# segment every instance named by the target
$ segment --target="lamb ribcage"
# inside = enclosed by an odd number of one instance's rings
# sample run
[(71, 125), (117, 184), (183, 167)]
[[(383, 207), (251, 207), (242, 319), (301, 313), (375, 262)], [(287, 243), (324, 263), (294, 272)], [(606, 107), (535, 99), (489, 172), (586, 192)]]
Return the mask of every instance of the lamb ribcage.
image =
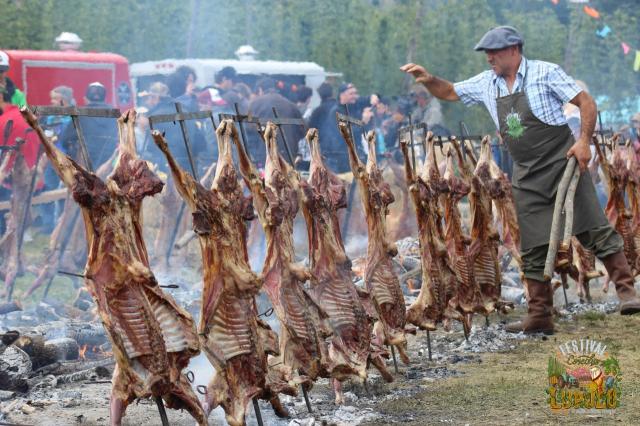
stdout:
[(251, 298), (243, 298), (237, 297), (229, 292), (223, 292), (222, 299), (217, 310), (209, 324), (209, 340), (218, 345), (226, 360), (241, 354), (251, 353), (255, 350), (253, 342), (253, 334), (251, 328), (252, 318), (255, 314), (253, 311), (253, 302)]
[(342, 279), (333, 279), (329, 278), (319, 286), (324, 289), (319, 295), (319, 299), (329, 318), (334, 328), (346, 327), (350, 327), (357, 323), (356, 315), (351, 295), (348, 289), (344, 288)]
[(293, 330), (298, 338), (309, 341), (311, 338), (307, 325), (306, 314), (301, 304), (304, 300), (301, 294), (296, 294), (295, 290), (291, 289), (286, 289), (282, 294), (284, 303), (284, 307), (287, 315), (287, 320), (286, 325)]

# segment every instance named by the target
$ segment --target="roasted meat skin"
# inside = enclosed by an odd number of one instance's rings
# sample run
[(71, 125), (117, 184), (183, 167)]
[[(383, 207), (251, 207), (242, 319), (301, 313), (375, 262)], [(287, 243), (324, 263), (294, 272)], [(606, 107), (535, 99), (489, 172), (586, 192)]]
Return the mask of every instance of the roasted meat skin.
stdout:
[(465, 318), (458, 309), (457, 300), (457, 280), (447, 252), (447, 248), (443, 240), (444, 233), (441, 223), (442, 214), (439, 207), (439, 199), (447, 189), (446, 182), (440, 177), (435, 159), (433, 139), (429, 134), (429, 149), (424, 163), (415, 167), (412, 163), (412, 156), (409, 152), (408, 141), (401, 139), (400, 144), (404, 159), (405, 175), (414, 206), (418, 225), (418, 237), (420, 245), (422, 272), (422, 286), (416, 300), (407, 310), (407, 321), (417, 326), (421, 329), (434, 331), (439, 322), (455, 319), (464, 322)]
[(266, 387), (267, 363), (265, 338), (270, 338), (268, 327), (258, 320), (255, 296), (263, 285), (263, 278), (252, 271), (248, 263), (246, 240), (247, 229), (246, 221), (254, 219), (251, 197), (244, 196), (233, 164), (231, 138), (235, 128), (231, 121), (223, 121), (216, 131), (219, 156), (211, 189), (207, 189), (199, 182), (181, 168), (168, 149), (167, 143), (159, 132), (153, 132), (154, 141), (167, 158), (177, 190), (192, 212), (193, 228), (199, 239), (203, 265), (203, 282), (202, 307), (198, 329), (203, 350), (217, 371), (208, 386), (205, 407), (206, 413), (220, 405), (224, 409), (227, 422), (232, 425), (244, 425), (247, 405), (255, 397), (260, 396)]
[(74, 199), (81, 207), (89, 248), (87, 264), (84, 272), (86, 285), (96, 303), (99, 314), (112, 343), (116, 364), (114, 371), (111, 401), (111, 425), (119, 425), (127, 405), (135, 399), (161, 395), (169, 408), (187, 409), (200, 425), (206, 425), (207, 421), (199, 401), (181, 371), (188, 363), (190, 358), (199, 353), (199, 345), (193, 321), (187, 312), (180, 308), (171, 297), (163, 293), (149, 268), (148, 256), (142, 236), (141, 208), (144, 197), (160, 193), (163, 184), (136, 155), (134, 129), (135, 111), (129, 110), (118, 121), (120, 136), (118, 164), (112, 174), (104, 181), (94, 174), (87, 171), (61, 152), (47, 139), (32, 113), (27, 109), (22, 109), (25, 118), (38, 134), (53, 167), (66, 186), (70, 188)]
[[(610, 159), (604, 158), (604, 153), (597, 143), (596, 145), (604, 175), (607, 181), (609, 192), (609, 196), (607, 204), (605, 208), (605, 213), (611, 224), (623, 239), (624, 247), (624, 252), (632, 272), (634, 276), (640, 273), (639, 259), (636, 243), (634, 236), (633, 222), (633, 218), (627, 209), (625, 202), (625, 194), (629, 183), (632, 178), (631, 173), (627, 166), (624, 156), (624, 150), (618, 146), (618, 137), (614, 137), (611, 142), (611, 148), (613, 152)], [(629, 199), (632, 209), (634, 208), (635, 194), (630, 194), (634, 197)]]
[(366, 369), (369, 362), (373, 363), (381, 372), (385, 380), (393, 380), (392, 376), (387, 372), (381, 359), (385, 351), (373, 346), (371, 336), (373, 324), (362, 302), (362, 298), (369, 301), (369, 295), (358, 290), (352, 282), (351, 262), (346, 255), (339, 226), (338, 210), (346, 207), (346, 193), (344, 183), (324, 165), (320, 151), (317, 130), (310, 129), (306, 137), (311, 149), (312, 156), (309, 180), (301, 182), (302, 192), (302, 209), (307, 226), (309, 246), (309, 255), (312, 275), (310, 292), (314, 299), (328, 315), (333, 333), (329, 346), (330, 367), (336, 393), (336, 403), (343, 403), (340, 383), (350, 377), (366, 379), (367, 375)]
[(295, 250), (293, 240), (293, 223), (299, 209), (300, 190), (300, 179), (298, 173), (279, 155), (277, 147), (277, 128), (273, 123), (268, 122), (264, 134), (266, 153), (265, 178), (261, 179), (257, 170), (250, 160), (239, 139), (235, 136), (234, 141), (239, 154), (239, 167), (242, 175), (253, 196), (253, 201), (266, 236), (267, 252), (262, 271), (265, 278), (264, 289), (281, 324), (280, 351), (285, 366), (306, 376), (307, 387), (318, 377), (329, 377), (331, 373), (326, 339), (331, 333), (327, 315), (306, 291), (303, 284), (311, 278), (311, 274), (303, 265), (295, 263)]
[(505, 311), (508, 306), (500, 300), (501, 292), (501, 273), (498, 261), (499, 234), (493, 226), (492, 207), (492, 200), (486, 184), (494, 181), (491, 177), (491, 166), (492, 158), (490, 147), (489, 138), (485, 137), (482, 141), (481, 152), (471, 179), (471, 190), (469, 197), (471, 212), (471, 235), (470, 256), (474, 266), (474, 274), (482, 295), (485, 314), (489, 314), (495, 310)]
[[(443, 177), (448, 186), (444, 205), (445, 209), (445, 237), (458, 282), (457, 304), (465, 315), (484, 311), (480, 289), (475, 279), (474, 268), (469, 252), (471, 241), (470, 237), (464, 233), (458, 204), (464, 197), (468, 195), (471, 189), (469, 181), (456, 175), (454, 167), (454, 153), (450, 149), (447, 155), (447, 164), (445, 173)], [(466, 166), (457, 141), (452, 140), (458, 162), (458, 169), (463, 170)]]
[(396, 347), (403, 362), (409, 364), (409, 359), (406, 353), (407, 341), (405, 333), (406, 319), (406, 311), (404, 299), (398, 278), (394, 272), (392, 260), (397, 253), (397, 246), (388, 238), (386, 226), (386, 217), (389, 212), (389, 205), (395, 201), (390, 186), (382, 179), (382, 172), (378, 167), (375, 148), (376, 141), (375, 132), (369, 132), (366, 136), (368, 147), (368, 156), (366, 165), (362, 163), (358, 157), (356, 148), (348, 127), (345, 123), (340, 123), (339, 128), (347, 146), (352, 173), (357, 183), (366, 218), (368, 234), (368, 242), (364, 276), (365, 286), (370, 295), (379, 319), (374, 326), (374, 330), (380, 330), (383, 343)]

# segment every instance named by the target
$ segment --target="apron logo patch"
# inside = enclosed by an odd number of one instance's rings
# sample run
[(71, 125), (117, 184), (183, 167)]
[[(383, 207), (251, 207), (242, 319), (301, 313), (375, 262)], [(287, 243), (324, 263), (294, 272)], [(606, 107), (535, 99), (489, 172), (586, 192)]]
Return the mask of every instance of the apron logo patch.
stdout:
[(520, 114), (512, 110), (505, 118), (507, 129), (506, 133), (510, 136), (515, 139), (519, 139), (523, 134), (526, 129), (526, 127), (522, 125), (521, 120)]

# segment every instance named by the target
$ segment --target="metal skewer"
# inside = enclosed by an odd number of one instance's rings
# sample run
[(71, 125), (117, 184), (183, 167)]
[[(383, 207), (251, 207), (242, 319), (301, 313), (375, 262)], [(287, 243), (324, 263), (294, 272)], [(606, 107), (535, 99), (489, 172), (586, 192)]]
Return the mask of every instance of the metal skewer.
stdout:
[(159, 396), (155, 396), (154, 398), (159, 412), (162, 423), (163, 426), (170, 426), (165, 408), (161, 397)]
[(252, 401), (253, 401), (253, 405), (256, 417), (257, 422), (259, 426), (263, 426), (263, 422), (260, 409), (258, 402), (258, 399), (254, 397)]
[(394, 365), (394, 369), (397, 374), (399, 372), (396, 357), (395, 350), (393, 345), (389, 345), (391, 350), (392, 357)]

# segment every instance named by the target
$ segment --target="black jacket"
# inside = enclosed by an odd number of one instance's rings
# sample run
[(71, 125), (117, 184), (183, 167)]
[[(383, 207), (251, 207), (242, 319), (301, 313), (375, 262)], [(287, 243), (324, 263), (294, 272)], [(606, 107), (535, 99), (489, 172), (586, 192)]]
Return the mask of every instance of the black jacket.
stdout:
[[(116, 149), (118, 144), (118, 133), (116, 121), (112, 118), (86, 117), (79, 117), (79, 123), (93, 169), (96, 170), (106, 161), (110, 158)], [(65, 127), (60, 137), (62, 143), (67, 149), (70, 156), (84, 164), (80, 151), (77, 134), (74, 126), (71, 124)], [(103, 102), (91, 102), (86, 105), (87, 108), (113, 108), (112, 106)]]
[[(181, 167), (186, 171), (191, 172), (188, 156), (180, 124), (178, 122), (156, 123), (153, 129), (164, 133), (171, 152)], [(197, 169), (204, 167), (207, 164), (202, 164), (198, 165), (198, 160), (200, 156), (206, 149), (204, 135), (194, 120), (185, 121), (192, 151), (193, 159)], [(146, 148), (145, 152), (141, 154), (144, 158), (158, 165), (160, 170), (167, 171), (168, 167), (166, 157), (153, 142), (150, 138), (146, 144)], [(163, 97), (159, 103), (148, 112), (149, 118), (157, 115), (172, 114), (176, 114), (175, 101), (169, 97)], [(197, 176), (200, 177), (200, 171)]]
[[(274, 106), (277, 110), (278, 116), (282, 118), (303, 118), (296, 105), (276, 92), (269, 92), (254, 99), (249, 105), (249, 110), (252, 115), (261, 118), (270, 118), (274, 117), (272, 109)], [(285, 160), (290, 161), (295, 159), (298, 151), (298, 141), (305, 136), (304, 126), (286, 125), (281, 127), (285, 135), (292, 158), (290, 159), (284, 144), (281, 133), (278, 133), (278, 144), (281, 154)], [(265, 144), (254, 129), (247, 129), (248, 148), (253, 159), (259, 166), (264, 165), (266, 155)]]

